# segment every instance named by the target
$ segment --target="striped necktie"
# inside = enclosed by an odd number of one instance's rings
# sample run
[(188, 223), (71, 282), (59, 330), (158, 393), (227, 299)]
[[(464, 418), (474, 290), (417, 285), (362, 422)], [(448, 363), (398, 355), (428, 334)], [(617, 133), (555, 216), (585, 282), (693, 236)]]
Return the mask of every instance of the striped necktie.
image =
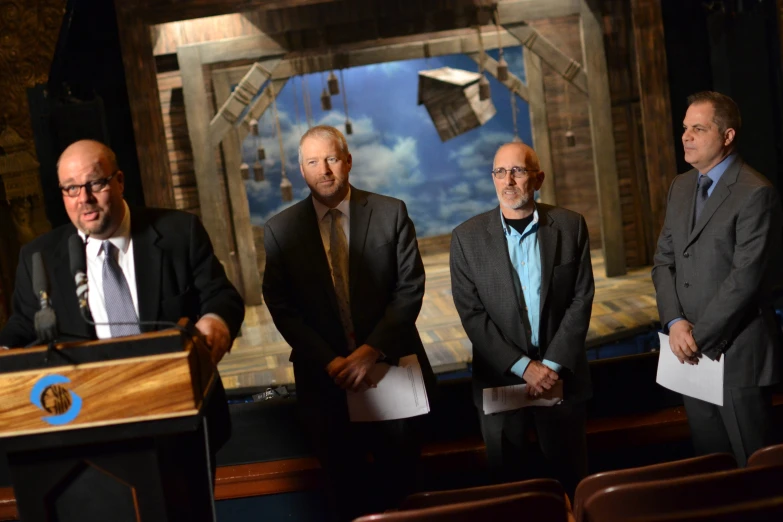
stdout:
[(117, 249), (110, 241), (106, 240), (102, 243), (104, 258), (102, 270), (104, 301), (112, 337), (122, 337), (141, 333), (139, 324), (117, 324), (121, 323), (137, 323), (138, 320), (128, 283), (116, 259)]

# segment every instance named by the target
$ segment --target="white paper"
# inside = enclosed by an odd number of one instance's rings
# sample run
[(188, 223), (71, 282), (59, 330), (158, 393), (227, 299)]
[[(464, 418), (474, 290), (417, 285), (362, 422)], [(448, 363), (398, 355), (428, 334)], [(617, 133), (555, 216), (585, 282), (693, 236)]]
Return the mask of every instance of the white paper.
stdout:
[(562, 380), (558, 380), (553, 387), (540, 396), (535, 398), (529, 396), (527, 392), (527, 384), (514, 385), (491, 388), (485, 388), (483, 391), (483, 408), (484, 414), (490, 414), (533, 406), (537, 406), (550, 407), (562, 401), (563, 393), (563, 384)]
[(422, 372), (417, 356), (413, 354), (400, 359), (399, 366), (394, 366), (384, 363), (377, 363), (369, 373), (370, 379), (376, 383), (376, 387), (360, 392), (347, 391), (347, 398), (350, 422), (370, 422), (408, 418), (428, 413), (430, 409)]
[(662, 386), (673, 391), (714, 404), (723, 406), (724, 355), (718, 361), (714, 361), (705, 356), (701, 357), (696, 365), (680, 363), (670, 348), (669, 337), (663, 333), (659, 333), (660, 343), (660, 350), (656, 382)]

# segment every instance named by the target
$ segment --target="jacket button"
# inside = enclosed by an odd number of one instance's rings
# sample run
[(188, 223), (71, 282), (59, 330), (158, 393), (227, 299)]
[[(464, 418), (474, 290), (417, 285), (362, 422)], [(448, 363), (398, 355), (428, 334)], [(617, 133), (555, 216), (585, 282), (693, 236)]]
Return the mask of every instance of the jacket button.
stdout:
[(690, 285), (690, 283), (689, 282), (685, 282), (684, 285), (687, 289)]
[(690, 252), (686, 252), (682, 255), (686, 258), (688, 258), (690, 254), (688, 253)]

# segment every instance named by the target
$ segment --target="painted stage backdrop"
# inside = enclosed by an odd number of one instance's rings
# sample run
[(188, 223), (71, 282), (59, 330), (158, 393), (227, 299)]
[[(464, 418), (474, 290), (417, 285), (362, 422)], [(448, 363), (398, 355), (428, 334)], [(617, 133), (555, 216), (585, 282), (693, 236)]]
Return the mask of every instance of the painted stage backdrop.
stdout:
[[(446, 66), (476, 72), (479, 67), (465, 55), (452, 56), (396, 62), (345, 69), (340, 88), (346, 89), (348, 113), (353, 124), (353, 134), (346, 136), (353, 161), (350, 181), (355, 187), (399, 198), (405, 202), (419, 237), (448, 234), (459, 224), (471, 217), (494, 207), (497, 201), (491, 174), (492, 162), (497, 146), (514, 138), (510, 94), (507, 88), (489, 75), (492, 99), (498, 113), (484, 125), (443, 143), (425, 107), (417, 104), (418, 71)], [(303, 100), (303, 86), (308, 88), (313, 123), (332, 125), (344, 132), (345, 115), (342, 93), (332, 97), (332, 111), (321, 111), (320, 98), (328, 73), (293, 78), (289, 81), (276, 99), (284, 146), (287, 176), (293, 185), (294, 202), (283, 202), (279, 186), (281, 178), (280, 151), (272, 107), (268, 108), (259, 122), (259, 136), (249, 135), (243, 144), (242, 158), (251, 168), (250, 179), (246, 184), (252, 223), (261, 227), (271, 216), (309, 195), (309, 191), (299, 171), (298, 158), (298, 141), (308, 127)], [(532, 144), (528, 104), (517, 97), (517, 124), (520, 137), (526, 143)], [(504, 49), (510, 72), (525, 79), (521, 47)], [(260, 144), (265, 148), (265, 181), (254, 181), (252, 168)], [(498, 51), (489, 51), (496, 60)]]

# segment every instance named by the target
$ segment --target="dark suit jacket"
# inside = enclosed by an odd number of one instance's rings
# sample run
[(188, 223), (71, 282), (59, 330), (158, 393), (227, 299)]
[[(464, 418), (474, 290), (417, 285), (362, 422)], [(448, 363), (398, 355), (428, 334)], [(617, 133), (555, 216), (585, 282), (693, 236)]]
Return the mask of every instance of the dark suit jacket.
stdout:
[[(523, 296), (517, 296), (513, 279), (515, 275), (510, 259), (499, 207), (464, 222), (452, 234), (450, 259), (453, 297), (464, 328), (473, 346), (473, 369), (474, 397), (477, 407), (481, 408), (483, 388), (525, 383), (522, 379), (511, 373), (510, 369), (524, 354), (534, 359), (525, 330), (526, 316)], [(587, 400), (592, 394), (585, 344), (594, 293), (594, 286), (587, 228), (583, 217), (571, 211), (538, 203), (539, 223), (537, 235), (540, 249), (542, 276), (539, 344), (540, 356), (563, 366), (560, 375), (564, 382), (565, 399), (576, 402)]]
[[(263, 284), (263, 295), (276, 327), (292, 348), (291, 360), (294, 364), (298, 399), (305, 404), (321, 403), (329, 398), (336, 404), (345, 402), (345, 393), (336, 386), (325, 369), (336, 356), (348, 356), (347, 340), (340, 322), (336, 295), (311, 196), (267, 220), (264, 238), (266, 262)], [(351, 311), (357, 346), (368, 344), (380, 350), (392, 364), (405, 355), (416, 354), (424, 372), (429, 392), (433, 391), (434, 377), (415, 324), (423, 299), (425, 276), (413, 224), (402, 201), (352, 188), (350, 203), (349, 283)]]
[(771, 298), (781, 281), (781, 204), (777, 193), (768, 181), (737, 156), (720, 179), (706, 203), (698, 222), (692, 227), (698, 173), (695, 169), (676, 177), (669, 190), (666, 217), (659, 239), (652, 276), (655, 285), (660, 319), (664, 329), (673, 318), (682, 317), (694, 324), (693, 334), (697, 345), (704, 354), (713, 359), (725, 352), (724, 383), (725, 387), (765, 386), (780, 381), (781, 349), (778, 329)]
[[(215, 313), (227, 323), (233, 339), (238, 332), (244, 317), (244, 304), (239, 294), (226, 277), (223, 267), (214, 255), (209, 237), (198, 218), (191, 214), (174, 210), (135, 208), (131, 210), (131, 234), (133, 242), (140, 321), (177, 321), (184, 316), (194, 321), (208, 313)], [(15, 347), (26, 346), (36, 340), (33, 318), (40, 305), (33, 291), (31, 279), (32, 253), (41, 252), (48, 277), (51, 303), (57, 315), (59, 333), (63, 338), (82, 339), (95, 339), (95, 331), (81, 317), (76, 296), (75, 282), (70, 270), (68, 239), (77, 231), (71, 223), (58, 228), (37, 238), (22, 248), (17, 270), (13, 300), (13, 313), (4, 329), (0, 333), (0, 345)], [(212, 443), (218, 446), (226, 440), (230, 432), (227, 407), (221, 415), (225, 433), (216, 433)], [(218, 382), (213, 403), (226, 403), (222, 383)], [(143, 326), (142, 331), (148, 331), (168, 328), (163, 326)]]

